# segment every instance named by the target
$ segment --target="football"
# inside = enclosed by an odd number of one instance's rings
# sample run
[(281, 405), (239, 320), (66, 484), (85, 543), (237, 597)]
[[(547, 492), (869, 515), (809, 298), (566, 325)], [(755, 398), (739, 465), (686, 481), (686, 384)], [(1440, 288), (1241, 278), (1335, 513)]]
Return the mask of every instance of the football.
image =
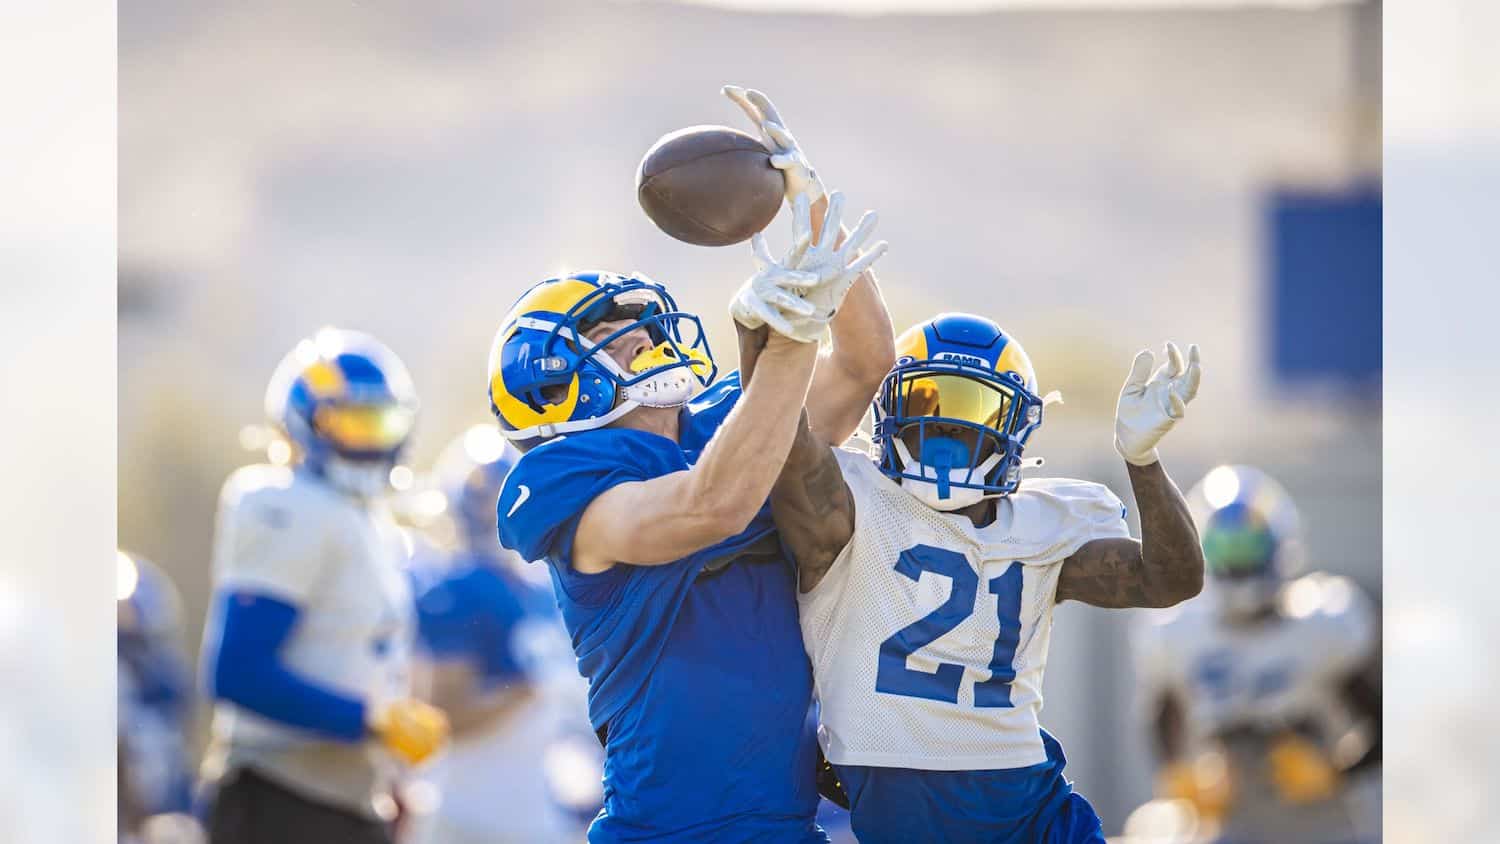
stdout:
[(645, 154), (638, 167), (636, 181), (638, 199), (645, 212), (662, 231), (677, 239), (700, 246), (724, 246), (742, 242), (769, 225), (781, 207), (785, 189), (782, 173), (771, 165), (769, 152), (759, 139), (730, 127), (706, 125), (684, 128), (661, 137)]

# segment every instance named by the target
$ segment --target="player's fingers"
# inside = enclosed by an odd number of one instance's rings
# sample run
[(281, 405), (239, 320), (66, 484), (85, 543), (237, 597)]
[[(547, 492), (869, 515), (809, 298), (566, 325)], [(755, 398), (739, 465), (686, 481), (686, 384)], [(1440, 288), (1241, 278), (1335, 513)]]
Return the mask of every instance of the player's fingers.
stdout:
[(763, 232), (756, 232), (751, 239), (751, 245), (753, 254), (760, 268), (764, 269), (768, 266), (776, 263), (770, 252), (766, 239)]
[(1199, 349), (1196, 344), (1191, 344), (1189, 348), (1186, 373), (1183, 382), (1182, 394), (1185, 400), (1190, 402), (1195, 398), (1200, 385), (1202, 372)]
[(815, 311), (815, 307), (809, 302), (784, 290), (779, 289), (768, 292), (765, 298), (767, 302), (785, 313), (803, 317), (812, 315)]
[(844, 202), (844, 197), (841, 191), (834, 190), (830, 195), (821, 233), (816, 245), (818, 249), (826, 250), (831, 249), (835, 242), (840, 229)]
[(1181, 376), (1185, 370), (1185, 364), (1183, 356), (1177, 345), (1171, 341), (1167, 341), (1165, 348), (1166, 352), (1167, 361), (1169, 365), (1169, 374), (1174, 378)]
[(872, 234), (878, 222), (878, 214), (873, 211), (866, 211), (861, 217), (855, 228), (845, 239), (840, 248), (847, 254), (857, 253), (866, 239)]
[(801, 266), (811, 244), (811, 232), (795, 240), (792, 247), (787, 254), (784, 263), (785, 267), (794, 268)]
[(761, 91), (754, 89), (749, 89), (745, 92), (748, 100), (763, 114), (765, 121), (785, 125), (778, 111), (767, 96)]
[(776, 283), (779, 287), (802, 291), (810, 290), (817, 287), (823, 281), (817, 273), (798, 270), (787, 270), (778, 274), (776, 278)]
[(851, 279), (856, 278), (870, 268), (888, 249), (888, 241), (879, 241), (847, 266), (847, 272), (851, 275)]
[(778, 311), (767, 302), (757, 299), (754, 303), (754, 308), (757, 316), (773, 330), (785, 336), (792, 336), (793, 330), (790, 322)]
[(1155, 360), (1154, 355), (1150, 350), (1146, 349), (1139, 352), (1134, 359), (1129, 373), (1126, 380), (1126, 387), (1131, 388), (1143, 388), (1150, 377)]
[(760, 112), (747, 97), (745, 89), (735, 85), (726, 85), (721, 88), (721, 92), (742, 109), (753, 123), (759, 126), (762, 118)]
[(762, 126), (763, 130), (776, 143), (779, 150), (790, 150), (796, 148), (796, 141), (789, 131), (778, 123), (767, 121)]
[(1186, 410), (1186, 402), (1176, 392), (1168, 391), (1168, 416), (1174, 420), (1183, 418)]

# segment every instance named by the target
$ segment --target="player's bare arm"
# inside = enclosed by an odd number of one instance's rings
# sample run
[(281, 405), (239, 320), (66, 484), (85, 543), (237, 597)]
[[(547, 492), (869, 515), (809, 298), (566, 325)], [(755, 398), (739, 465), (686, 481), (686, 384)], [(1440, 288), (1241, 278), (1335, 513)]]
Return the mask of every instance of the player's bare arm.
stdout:
[[(876, 390), (894, 362), (894, 332), (873, 271), (866, 268), (842, 297), (842, 304), (834, 308), (830, 291), (808, 299), (832, 316), (829, 326), (832, 343), (818, 363), (807, 402), (808, 423), (818, 439), (831, 446), (844, 442), (857, 428)], [(723, 92), (742, 109), (759, 131), (763, 142), (772, 150), (771, 163), (784, 173), (787, 199), (796, 214), (796, 203), (801, 196), (810, 200), (813, 243), (827, 245), (821, 251), (816, 246), (807, 252), (803, 264), (834, 261), (839, 254), (858, 251), (878, 221), (873, 212), (866, 212), (852, 232), (840, 225), (831, 242), (823, 238), (823, 219), (842, 220), (838, 196), (831, 199), (781, 115), (763, 92), (727, 85)], [(885, 248), (877, 243), (870, 251), (875, 253)]]
[[(738, 533), (748, 525), (766, 499), (789, 453), (817, 358), (818, 339), (859, 274), (863, 273), (885, 249), (879, 244), (866, 255), (858, 255), (854, 241), (834, 250), (831, 235), (837, 229), (842, 200), (836, 192), (830, 199), (828, 215), (832, 228), (814, 242), (811, 234), (810, 203), (804, 195), (794, 205), (792, 246), (783, 260), (773, 259), (762, 233), (751, 239), (758, 270), (742, 287), (730, 308), (738, 324), (752, 329), (769, 326), (768, 338), (758, 354), (760, 376), (743, 384), (744, 395), (691, 469), (640, 482), (620, 484), (595, 498), (582, 515), (575, 536), (573, 566), (583, 573), (601, 572), (620, 562), (649, 566), (671, 562)], [(653, 525), (650, 531), (638, 530), (642, 523)], [(826, 313), (819, 313), (819, 303), (827, 303)]]
[[(831, 446), (811, 430), (805, 409), (799, 421), (791, 451), (771, 493), (772, 512), (780, 535), (797, 564), (799, 589), (806, 593), (818, 584), (851, 538), (854, 528), (854, 501)], [(751, 330), (738, 325), (741, 378), (752, 378), (768, 329)]]
[(1058, 585), (1057, 601), (1076, 600), (1098, 607), (1118, 608), (1141, 607), (1167, 607), (1197, 595), (1202, 589), (1204, 562), (1198, 535), (1188, 510), (1186, 501), (1159, 461), (1146, 466), (1127, 465), (1141, 525), (1142, 539), (1124, 538), (1097, 539), (1086, 544), (1064, 562)]
[(1141, 523), (1142, 539), (1121, 538), (1099, 539), (1087, 543), (1064, 562), (1057, 590), (1057, 601), (1076, 600), (1096, 606), (1114, 608), (1170, 606), (1201, 592), (1205, 564), (1199, 539), (1185, 499), (1162, 467), (1156, 445), (1186, 412), (1186, 406), (1196, 395), (1202, 374), (1197, 346), (1190, 346), (1186, 361), (1174, 343), (1166, 344), (1166, 361), (1153, 371), (1154, 355), (1149, 351), (1139, 352), (1120, 394), (1115, 423), (1115, 447), (1126, 461)]
[[(790, 448), (817, 354), (817, 345), (799, 342), (777, 335), (770, 338), (761, 352), (762, 377), (745, 388), (744, 395), (692, 468), (648, 480), (617, 485), (594, 499), (582, 514), (575, 535), (572, 565), (582, 573), (604, 572), (618, 562), (655, 566), (674, 561), (744, 530), (765, 500)], [(640, 530), (642, 524), (651, 524), (651, 530)]]

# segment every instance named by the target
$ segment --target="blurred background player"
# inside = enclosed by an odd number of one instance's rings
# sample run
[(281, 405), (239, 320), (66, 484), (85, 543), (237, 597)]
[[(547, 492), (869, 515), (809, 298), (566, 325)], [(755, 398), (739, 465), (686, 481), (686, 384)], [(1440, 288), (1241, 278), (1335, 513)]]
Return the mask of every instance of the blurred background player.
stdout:
[(1315, 573), (1289, 580), (1299, 555), (1299, 518), (1292, 500), (1277, 482), (1251, 466), (1217, 466), (1188, 494), (1207, 560), (1209, 587), (1200, 599), (1160, 615), (1139, 630), (1139, 671), (1159, 763), (1157, 796), (1191, 801), (1210, 837), (1223, 842), (1351, 842), (1370, 834), (1361, 824), (1362, 807), (1350, 804), (1349, 777), (1378, 765), (1381, 704), (1377, 615), (1371, 601), (1348, 579)]
[(204, 661), (207, 685), (217, 703), (203, 775), (215, 791), (208, 827), (214, 843), (390, 842), (394, 805), (390, 792), (399, 762), (418, 763), (439, 749), (447, 727), (441, 711), (410, 697), (410, 655), (414, 629), (411, 591), (403, 569), (406, 547), (383, 499), (397, 457), (410, 436), (418, 410), (415, 392), (405, 367), (385, 345), (360, 332), (326, 328), (297, 344), (276, 369), (266, 393), (266, 413), (295, 451), (290, 466), (253, 465), (241, 468), (228, 479), (221, 494), (213, 558), (214, 598), (205, 632)]
[[(166, 827), (176, 828), (180, 841), (197, 832), (197, 822), (191, 817), (193, 773), (190, 745), (194, 701), (191, 666), (186, 655), (180, 597), (174, 584), (156, 565), (136, 555), (117, 550), (116, 559), (117, 606), (119, 797), (121, 838), (125, 840), (162, 838)], [(157, 830), (147, 838), (147, 829)]]
[(545, 569), (531, 566), (498, 544), (496, 504), (504, 478), (519, 455), (492, 423), (472, 426), (442, 451), (429, 486), (445, 497), (445, 537), (413, 563), (418, 624), (418, 663), (429, 700), (447, 713), (454, 733), (451, 748), (423, 772), (423, 779), (437, 786), (441, 800), (431, 813), (414, 820), (408, 842), (427, 844), (487, 844), (491, 842), (580, 841), (602, 804), (602, 752), (586, 718), (586, 683), (578, 672)]
[(821, 704), (820, 744), (848, 793), (853, 829), (861, 841), (1104, 842), (1101, 818), (1065, 777), (1062, 746), (1038, 724), (1054, 604), (1069, 600), (1110, 608), (1169, 606), (1199, 593), (1204, 563), (1187, 505), (1160, 463), (1156, 446), (1184, 415), (1202, 377), (1195, 345), (1185, 359), (1172, 343), (1160, 368), (1149, 350), (1137, 354), (1118, 400), (1113, 443), (1125, 462), (1143, 525), (1141, 541), (1130, 537), (1121, 501), (1102, 484), (1066, 479), (1021, 480), (1023, 448), (1044, 418), (1033, 365), (1019, 342), (984, 317), (948, 313), (916, 325), (895, 340), (896, 363), (882, 383), (874, 406), (877, 450), (873, 458), (804, 425), (771, 498), (778, 532), (797, 560), (801, 622)]

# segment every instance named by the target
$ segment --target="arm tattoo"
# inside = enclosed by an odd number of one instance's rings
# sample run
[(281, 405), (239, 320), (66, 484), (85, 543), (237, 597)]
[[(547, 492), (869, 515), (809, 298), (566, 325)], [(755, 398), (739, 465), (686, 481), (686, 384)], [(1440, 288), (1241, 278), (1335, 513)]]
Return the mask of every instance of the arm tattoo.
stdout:
[(1086, 544), (1064, 562), (1058, 584), (1057, 601), (1076, 600), (1095, 606), (1114, 608), (1170, 606), (1199, 594), (1203, 583), (1204, 561), (1200, 541), (1183, 497), (1158, 462), (1144, 467), (1129, 465), (1128, 469), (1141, 520), (1142, 541), (1126, 538), (1097, 539)]
[[(793, 446), (771, 493), (772, 514), (782, 540), (792, 552), (798, 567), (799, 588), (805, 594), (817, 585), (852, 536), (854, 523), (854, 502), (832, 449), (810, 429), (808, 415), (804, 407)], [(748, 389), (759, 355), (769, 336), (768, 326), (751, 331), (736, 323), (740, 352), (741, 388)]]
[(800, 591), (806, 593), (818, 584), (852, 537), (854, 526), (854, 501), (832, 448), (809, 428), (807, 414), (804, 409), (792, 449), (771, 494), (772, 513), (781, 537), (794, 556), (798, 567)]

